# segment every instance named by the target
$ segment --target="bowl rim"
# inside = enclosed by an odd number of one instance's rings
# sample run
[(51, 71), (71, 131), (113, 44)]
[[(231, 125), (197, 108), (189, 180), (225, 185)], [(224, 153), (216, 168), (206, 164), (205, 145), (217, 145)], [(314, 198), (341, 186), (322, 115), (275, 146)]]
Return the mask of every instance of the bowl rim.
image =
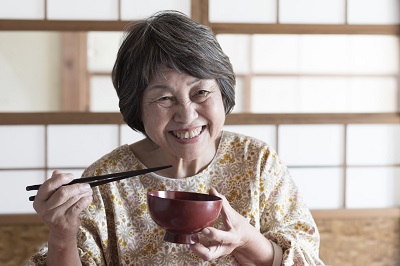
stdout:
[(151, 194), (155, 192), (176, 192), (188, 194), (196, 194), (205, 195), (210, 197), (213, 199), (207, 200), (191, 200), (173, 199), (173, 200), (185, 202), (191, 201), (196, 202), (215, 202), (222, 201), (222, 198), (214, 195), (196, 192), (191, 191), (187, 191), (169, 190), (151, 190), (147, 192), (147, 197), (152, 197), (162, 199), (172, 199), (170, 198), (162, 197), (155, 195)]

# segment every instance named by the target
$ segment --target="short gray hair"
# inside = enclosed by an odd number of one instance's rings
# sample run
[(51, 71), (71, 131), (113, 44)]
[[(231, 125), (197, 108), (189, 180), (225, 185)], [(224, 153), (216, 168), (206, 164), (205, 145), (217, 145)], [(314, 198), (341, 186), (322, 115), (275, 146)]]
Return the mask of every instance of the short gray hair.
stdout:
[(235, 75), (229, 59), (222, 50), (211, 29), (192, 20), (182, 13), (175, 11), (162, 11), (144, 20), (132, 22), (127, 28), (124, 39), (118, 52), (115, 64), (112, 71), (112, 81), (118, 95), (120, 111), (126, 124), (136, 131), (146, 134), (141, 118), (142, 99), (144, 91), (152, 77), (158, 73), (161, 68), (165, 67), (179, 71), (200, 79), (215, 79), (220, 88), (226, 115), (231, 112), (235, 104)]

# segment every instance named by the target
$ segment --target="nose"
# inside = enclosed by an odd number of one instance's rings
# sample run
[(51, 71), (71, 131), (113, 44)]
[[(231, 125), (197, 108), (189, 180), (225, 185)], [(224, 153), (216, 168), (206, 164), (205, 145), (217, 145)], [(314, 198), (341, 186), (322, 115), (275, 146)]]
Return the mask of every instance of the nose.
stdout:
[(198, 117), (196, 106), (193, 102), (189, 101), (189, 102), (178, 104), (174, 107), (176, 108), (174, 116), (174, 120), (177, 122), (185, 124), (189, 124), (193, 121)]

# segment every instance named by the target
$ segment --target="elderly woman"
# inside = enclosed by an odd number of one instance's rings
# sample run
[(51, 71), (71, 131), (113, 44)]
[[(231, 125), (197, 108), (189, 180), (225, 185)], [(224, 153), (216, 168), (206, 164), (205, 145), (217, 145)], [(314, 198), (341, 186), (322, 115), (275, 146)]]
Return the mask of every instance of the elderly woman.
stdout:
[[(138, 177), (111, 183), (92, 189), (87, 185), (61, 186), (71, 181), (73, 175), (55, 171), (50, 179), (39, 190), (33, 207), (50, 229), (48, 244), (29, 260), (31, 264), (63, 265), (279, 265), (323, 265), (318, 256), (319, 236), (314, 220), (304, 203), (287, 169), (282, 163), (273, 149), (263, 142), (250, 137), (222, 130), (226, 116), (234, 106), (235, 77), (228, 57), (224, 54), (210, 29), (196, 23), (181, 13), (169, 11), (159, 13), (146, 20), (136, 22), (131, 25), (120, 48), (112, 74), (114, 86), (119, 98), (119, 106), (125, 122), (134, 130), (142, 132), (147, 138), (130, 145), (124, 145), (104, 156), (87, 168), (82, 176), (87, 176), (126, 171), (170, 164), (174, 167)], [(163, 240), (163, 231), (151, 219), (146, 206), (146, 193), (150, 190), (174, 190), (210, 193), (224, 199), (220, 218), (213, 227), (207, 227), (201, 233), (202, 239), (199, 243), (188, 245), (170, 243)]]

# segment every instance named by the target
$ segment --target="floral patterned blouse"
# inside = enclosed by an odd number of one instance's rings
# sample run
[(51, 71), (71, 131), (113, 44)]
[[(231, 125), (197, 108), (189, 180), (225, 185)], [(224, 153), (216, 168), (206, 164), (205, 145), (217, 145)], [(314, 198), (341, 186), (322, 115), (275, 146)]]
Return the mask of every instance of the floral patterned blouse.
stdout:
[[(278, 244), (283, 250), (282, 265), (324, 265), (319, 258), (319, 234), (314, 220), (299, 194), (286, 166), (282, 164), (275, 151), (264, 142), (239, 134), (223, 131), (220, 143), (213, 161), (202, 171), (194, 176), (180, 179), (166, 178), (152, 173), (111, 183), (94, 188), (93, 202), (81, 215), (82, 224), (78, 236), (78, 247), (82, 265), (239, 265), (232, 254), (209, 262), (204, 261), (191, 252), (188, 245), (170, 243), (163, 240), (164, 230), (156, 225), (150, 217), (147, 207), (147, 190), (175, 190), (208, 193), (211, 185), (227, 198), (232, 207), (245, 218), (267, 238)], [(146, 168), (135, 156), (128, 145), (124, 145), (104, 156), (86, 169), (82, 176), (88, 176)], [(46, 245), (30, 259), (30, 265), (40, 265), (45, 264), (47, 249)], [(214, 226), (223, 229), (223, 222), (219, 218)]]

